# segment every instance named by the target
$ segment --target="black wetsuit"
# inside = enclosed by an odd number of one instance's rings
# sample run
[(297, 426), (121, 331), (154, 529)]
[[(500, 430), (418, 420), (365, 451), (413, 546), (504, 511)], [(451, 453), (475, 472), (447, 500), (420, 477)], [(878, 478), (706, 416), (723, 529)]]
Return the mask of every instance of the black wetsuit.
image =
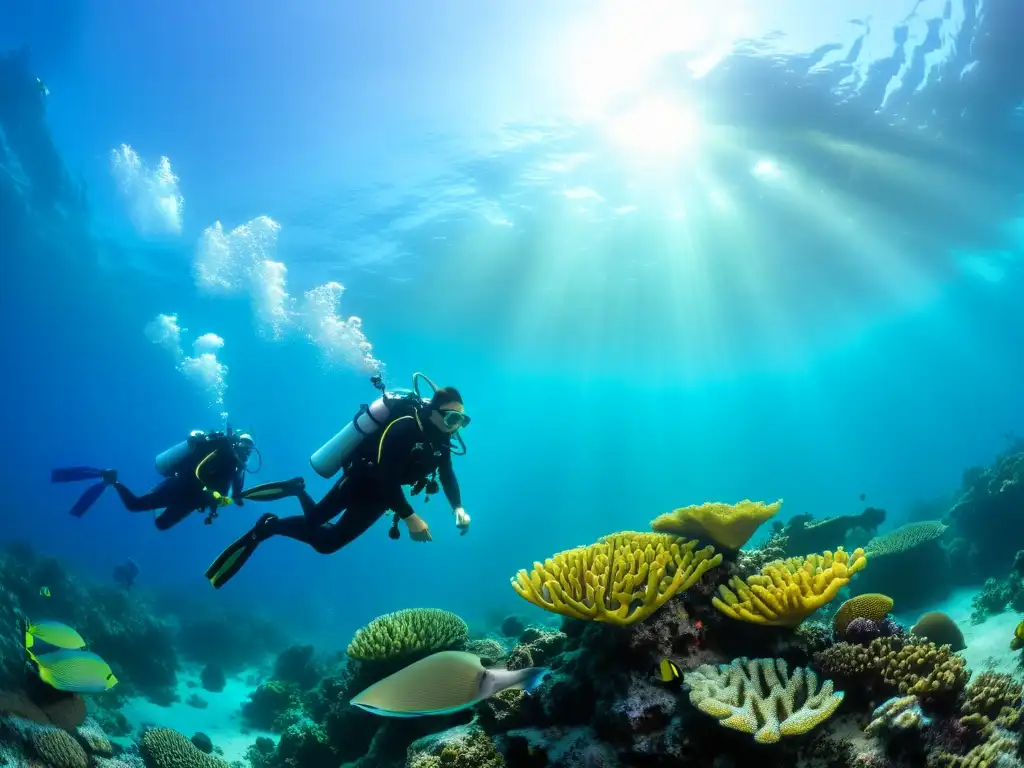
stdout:
[[(244, 465), (239, 459), (230, 438), (220, 436), (200, 439), (187, 457), (175, 469), (175, 474), (166, 478), (144, 495), (138, 496), (120, 482), (112, 483), (127, 511), (140, 512), (164, 509), (155, 519), (156, 527), (161, 530), (169, 529), (183, 520), (194, 511), (205, 510), (216, 511), (218, 504), (211, 491), (226, 495), (230, 492), (234, 501), (240, 505), (245, 475)], [(200, 464), (199, 477), (195, 474)]]
[[(401, 486), (423, 483), (436, 472), (445, 496), (453, 508), (461, 506), (460, 488), (452, 466), (450, 439), (423, 416), (400, 416), (388, 424), (377, 439), (366, 439), (356, 460), (345, 470), (345, 474), (319, 502), (315, 502), (304, 489), (297, 492), (304, 515), (271, 520), (264, 535), (289, 537), (307, 543), (320, 553), (329, 554), (337, 551), (364, 533), (390, 509), (403, 520), (415, 513)], [(334, 525), (328, 522), (342, 511), (342, 516)]]

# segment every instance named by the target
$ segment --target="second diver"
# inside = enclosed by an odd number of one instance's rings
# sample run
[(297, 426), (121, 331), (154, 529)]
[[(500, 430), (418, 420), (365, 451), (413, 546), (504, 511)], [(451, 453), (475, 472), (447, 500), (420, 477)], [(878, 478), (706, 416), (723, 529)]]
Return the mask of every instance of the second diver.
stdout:
[[(398, 520), (404, 521), (414, 541), (431, 541), (429, 529), (406, 498), (402, 485), (411, 485), (413, 496), (425, 490), (428, 496), (438, 491), (438, 482), (451, 506), (457, 527), (465, 535), (471, 520), (463, 508), (459, 485), (452, 466), (453, 444), (459, 430), (470, 423), (460, 394), (454, 387), (436, 389), (428, 401), (415, 394), (399, 395), (385, 392), (379, 377), (373, 380), (383, 396), (362, 410), (340, 433), (309, 459), (320, 476), (330, 477), (343, 467), (344, 474), (318, 503), (308, 493), (302, 478), (256, 486), (241, 494), (251, 501), (269, 501), (296, 496), (304, 514), (285, 518), (265, 513), (251, 530), (226, 549), (208, 569), (206, 577), (218, 589), (239, 571), (261, 542), (278, 535), (304, 542), (322, 554), (334, 553), (363, 534), (390, 509), (395, 515), (389, 537), (399, 539)], [(341, 518), (331, 525), (330, 521), (341, 512)]]
[(137, 495), (117, 479), (117, 471), (78, 466), (52, 470), (51, 482), (61, 483), (95, 479), (100, 481), (87, 489), (69, 512), (78, 518), (85, 514), (108, 486), (113, 486), (126, 509), (131, 512), (161, 511), (155, 518), (156, 528), (165, 530), (175, 526), (195, 511), (207, 511), (206, 523), (211, 523), (222, 506), (232, 502), (241, 505), (245, 474), (249, 458), (256, 449), (252, 437), (247, 433), (233, 433), (229, 426), (226, 432), (194, 430), (185, 440), (156, 456), (156, 469), (165, 478), (144, 495)]

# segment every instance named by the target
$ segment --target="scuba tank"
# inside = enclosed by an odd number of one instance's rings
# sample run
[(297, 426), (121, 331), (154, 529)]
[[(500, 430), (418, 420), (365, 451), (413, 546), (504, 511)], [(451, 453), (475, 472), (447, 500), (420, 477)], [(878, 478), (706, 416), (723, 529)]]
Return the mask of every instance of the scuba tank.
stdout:
[[(365, 438), (375, 434), (383, 428), (403, 410), (412, 412), (430, 402), (420, 394), (420, 381), (424, 381), (436, 392), (437, 386), (423, 374), (418, 372), (413, 375), (413, 390), (403, 389), (388, 391), (380, 375), (371, 376), (371, 383), (382, 394), (379, 398), (368, 405), (362, 405), (357, 413), (342, 429), (310, 456), (310, 464), (317, 474), (327, 479), (333, 476), (349, 462)], [(456, 435), (455, 440), (461, 450), (453, 446), (453, 455), (465, 454), (465, 445), (460, 435)]]
[(206, 437), (205, 433), (201, 430), (193, 430), (190, 434), (188, 439), (170, 447), (155, 457), (155, 468), (162, 477), (170, 477), (174, 475), (177, 467), (182, 461), (190, 455), (197, 443)]
[(310, 465), (321, 477), (330, 478), (343, 468), (353, 456), (366, 437), (375, 434), (390, 422), (393, 416), (402, 405), (414, 408), (419, 405), (418, 398), (411, 393), (399, 394), (382, 391), (382, 395), (368, 405), (362, 405), (356, 415), (336, 434), (326, 443), (310, 456)]

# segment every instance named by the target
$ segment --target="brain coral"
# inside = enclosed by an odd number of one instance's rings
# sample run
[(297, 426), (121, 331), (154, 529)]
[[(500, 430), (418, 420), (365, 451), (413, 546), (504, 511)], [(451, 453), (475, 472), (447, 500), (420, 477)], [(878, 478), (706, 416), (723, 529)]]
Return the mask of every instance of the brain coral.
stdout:
[(32, 746), (35, 751), (50, 768), (87, 768), (89, 761), (88, 755), (79, 743), (67, 731), (56, 729), (41, 729), (34, 733), (31, 740)]
[(140, 745), (140, 750), (147, 768), (229, 768), (225, 761), (217, 757), (205, 754), (193, 745), (189, 738), (178, 732), (167, 728), (154, 728), (144, 732)]
[(953, 619), (943, 612), (930, 612), (921, 616), (911, 630), (913, 636), (932, 642), (938, 645), (950, 645), (953, 652), (957, 652), (966, 648), (966, 643), (963, 634)]
[(886, 617), (893, 607), (893, 600), (884, 594), (876, 593), (867, 593), (852, 598), (844, 602), (837, 611), (833, 621), (834, 630), (841, 638), (845, 635), (847, 628), (851, 621), (858, 618), (865, 618), (875, 622), (879, 622)]

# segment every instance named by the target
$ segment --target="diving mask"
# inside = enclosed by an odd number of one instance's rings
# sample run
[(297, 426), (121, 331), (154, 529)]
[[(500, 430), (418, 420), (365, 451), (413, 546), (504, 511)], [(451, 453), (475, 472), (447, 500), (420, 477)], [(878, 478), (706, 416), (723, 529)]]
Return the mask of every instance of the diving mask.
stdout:
[(463, 412), (452, 410), (439, 411), (442, 415), (445, 426), (451, 429), (455, 429), (468, 426), (471, 422), (471, 418)]

